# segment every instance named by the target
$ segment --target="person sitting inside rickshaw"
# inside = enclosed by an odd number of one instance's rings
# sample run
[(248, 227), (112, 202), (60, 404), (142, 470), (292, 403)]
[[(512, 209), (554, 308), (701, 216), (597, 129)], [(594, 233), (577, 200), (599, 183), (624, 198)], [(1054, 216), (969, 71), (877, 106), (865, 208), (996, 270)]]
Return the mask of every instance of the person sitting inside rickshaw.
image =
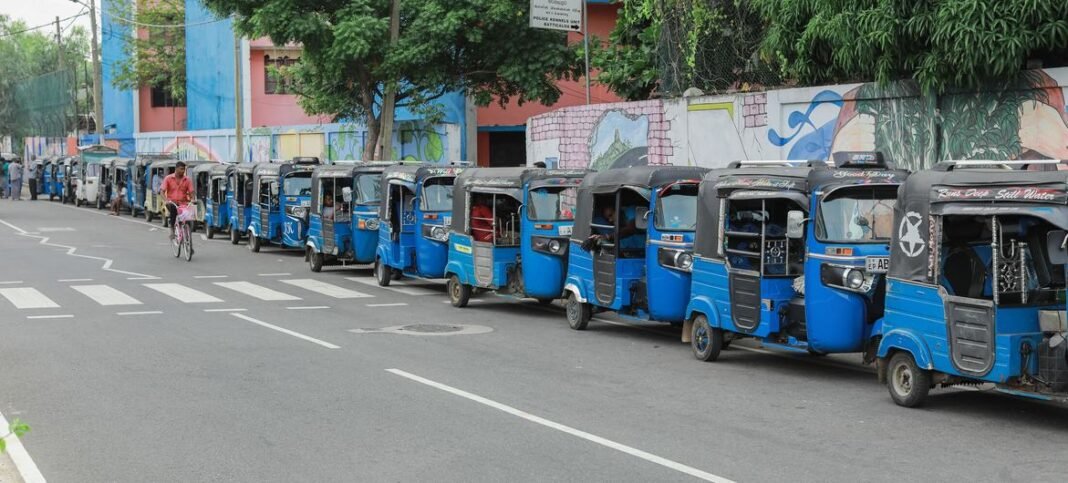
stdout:
[(493, 211), (488, 205), (483, 202), (476, 202), (471, 209), (471, 233), (475, 241), (484, 242), (492, 242), (494, 238), (493, 221)]
[[(620, 242), (619, 247), (620, 251), (633, 250), (639, 250), (645, 248), (645, 235), (636, 227), (636, 206), (623, 206), (622, 211), (622, 218), (619, 224), (618, 234)], [(583, 248), (588, 250), (604, 242), (615, 242), (616, 235), (611, 228), (594, 227), (595, 233), (591, 235), (583, 245)], [(608, 205), (602, 208), (600, 215), (596, 216), (593, 221), (593, 225), (616, 225), (617, 212), (614, 206)]]
[(326, 192), (324, 195), (322, 213), (322, 218), (325, 220), (333, 221), (335, 216), (334, 198), (331, 192)]
[(122, 208), (123, 202), (126, 196), (126, 187), (125, 182), (119, 181), (117, 188), (113, 194), (111, 202), (111, 215), (117, 216)]

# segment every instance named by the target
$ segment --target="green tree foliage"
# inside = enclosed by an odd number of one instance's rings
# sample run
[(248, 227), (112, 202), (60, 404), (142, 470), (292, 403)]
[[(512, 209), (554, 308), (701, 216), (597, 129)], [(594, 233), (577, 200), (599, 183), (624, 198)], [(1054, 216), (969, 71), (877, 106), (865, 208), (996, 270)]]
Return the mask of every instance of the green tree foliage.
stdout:
[(184, 106), (186, 91), (185, 18), (185, 0), (110, 0), (117, 20), (122, 23), (125, 18), (134, 22), (125, 22), (130, 28), (139, 29), (138, 35), (122, 35), (124, 56), (112, 67), (114, 71), (113, 84), (120, 89), (133, 90), (143, 87), (154, 87), (162, 89), (173, 99), (175, 105)]
[(9, 424), (6, 434), (0, 434), (0, 454), (6, 451), (6, 438), (9, 436), (13, 436), (16, 438), (20, 438), (31, 430), (29, 426), (17, 418)]
[(638, 100), (659, 96), (677, 96), (690, 86), (707, 91), (748, 90), (777, 82), (777, 76), (757, 54), (764, 30), (763, 22), (746, 0), (628, 0), (622, 2), (617, 23), (607, 43), (592, 50), (594, 67), (600, 71), (597, 80), (625, 99)]
[[(27, 24), (0, 14), (0, 58), (3, 62), (0, 71), (0, 135), (9, 135), (17, 139), (34, 134), (31, 127), (22, 122), (24, 102), (20, 104), (17, 94), (18, 85), (30, 82), (35, 77), (54, 72), (59, 69), (59, 46), (56, 42), (54, 27), (50, 26), (30, 31)], [(77, 26), (65, 30), (63, 41), (64, 67), (84, 72), (88, 64), (89, 34), (85, 29)], [(82, 85), (84, 77), (79, 75), (78, 84)], [(70, 115), (74, 115), (75, 106), (71, 106)], [(74, 126), (73, 120), (66, 125)], [(82, 108), (77, 112), (86, 112)]]
[(808, 84), (876, 80), (883, 84), (899, 79), (914, 78), (925, 92), (942, 91), (956, 87), (971, 88), (992, 80), (1010, 79), (1026, 67), (1028, 60), (1042, 60), (1046, 67), (1065, 64), (1068, 59), (1068, 1), (1022, 0), (751, 0), (770, 26), (763, 44), (765, 53), (779, 60), (784, 75)]
[(397, 105), (434, 117), (431, 101), (450, 91), (469, 91), (479, 105), (487, 105), (496, 97), (503, 104), (514, 98), (521, 102), (537, 101), (547, 105), (555, 102), (561, 93), (555, 81), (577, 75), (577, 57), (561, 32), (531, 29), (528, 24), (529, 0), (402, 0), (399, 41), (391, 46), (389, 39), (390, 0), (205, 0), (205, 4), (220, 15), (235, 15), (237, 28), (251, 37), (268, 36), (275, 44), (300, 43), (304, 49), (299, 62), (288, 69), (304, 110), (311, 114), (333, 115), (336, 120), (361, 120), (369, 129), (363, 157), (371, 160), (381, 127), (380, 111), (383, 88), (388, 82), (397, 86)]

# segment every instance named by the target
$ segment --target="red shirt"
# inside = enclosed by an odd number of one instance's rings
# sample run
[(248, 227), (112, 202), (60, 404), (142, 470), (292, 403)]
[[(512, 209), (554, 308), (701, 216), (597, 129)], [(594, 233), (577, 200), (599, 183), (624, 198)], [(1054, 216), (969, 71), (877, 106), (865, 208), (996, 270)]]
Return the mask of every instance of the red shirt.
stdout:
[(493, 212), (490, 208), (483, 205), (475, 205), (471, 211), (471, 231), (473, 238), (477, 241), (488, 242), (492, 242), (494, 237), (492, 220), (493, 216)]
[(192, 183), (188, 175), (178, 179), (173, 173), (165, 177), (161, 185), (160, 190), (166, 200), (177, 204), (188, 203), (190, 200), (190, 195), (193, 190)]

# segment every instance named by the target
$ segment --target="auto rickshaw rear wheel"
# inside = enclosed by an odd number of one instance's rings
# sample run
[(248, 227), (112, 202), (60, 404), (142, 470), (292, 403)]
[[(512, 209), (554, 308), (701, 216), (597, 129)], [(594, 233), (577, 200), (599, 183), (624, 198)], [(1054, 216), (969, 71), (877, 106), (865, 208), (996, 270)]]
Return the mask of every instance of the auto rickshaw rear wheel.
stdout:
[(307, 248), (307, 257), (311, 271), (316, 273), (321, 272), (323, 265), (323, 255), (311, 248)]
[(240, 236), (235, 228), (231, 228), (229, 233), (230, 241), (232, 245), (236, 245), (239, 243), (240, 237)]
[(694, 319), (691, 331), (691, 346), (694, 356), (699, 360), (707, 362), (712, 362), (718, 359), (721, 351), (724, 347), (725, 338), (722, 329), (710, 327), (706, 315), (697, 315)]
[(925, 400), (931, 387), (932, 378), (929, 371), (919, 368), (911, 354), (900, 350), (891, 357), (887, 370), (887, 385), (891, 396), (895, 403), (901, 406), (910, 408), (920, 406)]
[(449, 294), (450, 301), (454, 307), (462, 308), (467, 306), (472, 292), (471, 286), (461, 283), (457, 275), (453, 274), (449, 278), (447, 282), (447, 290)]
[(212, 226), (206, 224), (206, 235), (208, 239), (213, 239), (215, 234), (214, 229)]
[(259, 253), (261, 246), (260, 238), (251, 233), (250, 232), (249, 237), (248, 247), (250, 251), (254, 253)]
[(392, 278), (392, 270), (382, 262), (380, 258), (377, 258), (374, 266), (374, 274), (377, 282), (380, 286), (385, 287), (389, 286)]
[(568, 293), (565, 304), (566, 314), (569, 325), (573, 330), (585, 330), (587, 327), (592, 314), (591, 308), (589, 304), (578, 301), (577, 296), (573, 293)]

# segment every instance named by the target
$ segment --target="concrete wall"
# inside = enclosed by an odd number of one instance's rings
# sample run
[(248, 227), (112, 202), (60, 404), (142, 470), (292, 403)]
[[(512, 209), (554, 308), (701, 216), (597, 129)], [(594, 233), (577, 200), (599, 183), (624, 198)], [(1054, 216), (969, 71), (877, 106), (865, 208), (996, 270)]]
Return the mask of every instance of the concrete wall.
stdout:
[(230, 19), (218, 19), (198, 0), (186, 0), (186, 21), (188, 25), (186, 33), (187, 119), (186, 130), (203, 130), (233, 129), (235, 124), (234, 69), (234, 36)]
[(905, 168), (922, 169), (941, 159), (1026, 159), (1047, 158), (1068, 159), (1068, 108), (1065, 89), (1068, 84), (1068, 68), (1031, 71), (1010, 89), (926, 97), (908, 82), (881, 87), (875, 84), (848, 84), (718, 96), (571, 107), (531, 118), (528, 122), (527, 163), (543, 161), (551, 165), (600, 169), (646, 164), (669, 164), (717, 167), (738, 159), (828, 159), (834, 151), (879, 150)]

